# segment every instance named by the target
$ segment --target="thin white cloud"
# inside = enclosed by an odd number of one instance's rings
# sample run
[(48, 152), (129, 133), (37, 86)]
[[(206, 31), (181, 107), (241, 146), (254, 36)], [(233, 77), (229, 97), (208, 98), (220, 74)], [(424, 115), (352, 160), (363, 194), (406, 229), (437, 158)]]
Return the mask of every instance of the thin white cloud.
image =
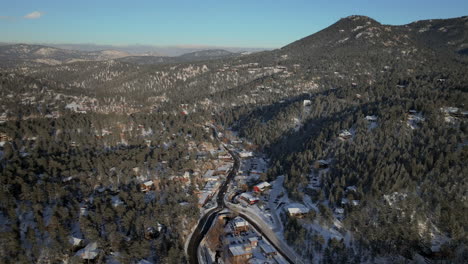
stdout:
[(24, 16), (24, 18), (29, 19), (37, 19), (43, 16), (44, 14), (43, 12), (35, 11), (32, 12)]

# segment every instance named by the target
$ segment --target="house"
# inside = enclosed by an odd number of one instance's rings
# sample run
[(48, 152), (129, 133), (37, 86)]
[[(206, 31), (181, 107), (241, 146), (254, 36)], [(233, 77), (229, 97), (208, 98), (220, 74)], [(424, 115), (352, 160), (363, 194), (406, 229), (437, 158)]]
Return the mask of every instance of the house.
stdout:
[(76, 237), (70, 236), (69, 238), (69, 242), (72, 246), (73, 244), (73, 247), (80, 247), (81, 243), (82, 245), (83, 239), (78, 238)]
[(339, 138), (344, 141), (351, 138), (352, 136), (352, 134), (347, 130), (342, 130), (339, 134)]
[(226, 161), (232, 161), (232, 157), (229, 155), (220, 155), (217, 157), (221, 160)]
[(252, 205), (258, 202), (259, 200), (259, 199), (255, 197), (250, 193), (244, 192), (246, 193), (242, 193), (239, 197), (241, 199), (247, 202), (251, 205)]
[(227, 174), (227, 173), (232, 167), (232, 163), (227, 163), (217, 168), (215, 173), (216, 175)]
[(267, 182), (262, 182), (258, 184), (253, 187), (253, 191), (257, 193), (262, 193), (267, 190), (271, 188), (271, 185)]
[(240, 233), (245, 232), (249, 230), (249, 223), (244, 219), (238, 216), (232, 220), (232, 228), (233, 232), (235, 235), (239, 235)]
[(345, 214), (344, 213), (344, 208), (336, 207), (338, 208), (335, 208), (334, 212), (339, 215)]
[(305, 216), (310, 210), (306, 207), (303, 205), (297, 204), (299, 205), (292, 206), (287, 208), (287, 209), (289, 216), (297, 218), (301, 218)]
[(258, 245), (258, 237), (251, 237), (248, 239), (250, 243), (250, 245), (252, 248), (256, 248)]
[(230, 260), (229, 262), (233, 264), (242, 263), (246, 263), (248, 259), (252, 258), (253, 254), (251, 250), (247, 250), (243, 245), (231, 245), (230, 244), (228, 252), (229, 251)]
[(248, 158), (253, 156), (253, 153), (249, 151), (241, 151), (240, 153), (239, 151), (239, 156), (242, 158)]
[(145, 182), (140, 185), (140, 190), (143, 192), (147, 192), (153, 190), (154, 185), (153, 181), (150, 180)]
[(214, 170), (207, 170), (203, 176), (203, 180), (206, 181), (218, 181), (219, 179), (219, 177), (217, 176), (213, 176), (214, 172)]
[(368, 115), (364, 118), (368, 121), (371, 122), (376, 122), (377, 120), (377, 116), (373, 115)]
[(97, 247), (98, 247), (97, 242), (91, 242), (84, 248), (78, 251), (75, 255), (84, 259), (88, 260), (96, 258), (100, 251)]

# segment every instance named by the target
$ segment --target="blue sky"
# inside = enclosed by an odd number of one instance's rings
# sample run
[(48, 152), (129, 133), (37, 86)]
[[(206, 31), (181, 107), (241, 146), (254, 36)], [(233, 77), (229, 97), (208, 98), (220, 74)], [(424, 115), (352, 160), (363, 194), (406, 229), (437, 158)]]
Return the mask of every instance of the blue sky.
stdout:
[(391, 1), (371, 0), (318, 1), (310, 0), (284, 0), (280, 1), (270, 0), (175, 0), (159, 1), (135, 0), (131, 1), (105, 0), (0, 0), (0, 42), (51, 43), (86, 43), (120, 45), (144, 44), (165, 46), (170, 45), (203, 45), (237, 47), (255, 47), (274, 48), (279, 47), (323, 29), (343, 17), (356, 14), (369, 16), (384, 24), (404, 24), (417, 20), (435, 18), (447, 18), (468, 15), (468, 0), (448, 0), (442, 1), (424, 0), (395, 0)]

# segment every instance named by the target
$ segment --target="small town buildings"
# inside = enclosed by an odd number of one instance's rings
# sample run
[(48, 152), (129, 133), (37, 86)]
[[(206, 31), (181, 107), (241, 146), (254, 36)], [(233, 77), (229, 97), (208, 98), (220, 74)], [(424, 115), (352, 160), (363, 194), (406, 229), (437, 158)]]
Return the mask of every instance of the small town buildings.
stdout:
[(262, 193), (267, 190), (271, 188), (271, 185), (267, 182), (262, 182), (258, 184), (253, 187), (253, 191), (257, 193)]

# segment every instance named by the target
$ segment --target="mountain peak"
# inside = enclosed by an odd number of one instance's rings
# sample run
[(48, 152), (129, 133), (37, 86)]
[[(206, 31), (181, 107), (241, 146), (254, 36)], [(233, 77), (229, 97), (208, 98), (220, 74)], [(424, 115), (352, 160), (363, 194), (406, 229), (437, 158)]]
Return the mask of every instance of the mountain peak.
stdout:
[(336, 24), (345, 23), (368, 25), (381, 25), (381, 23), (380, 23), (374, 19), (367, 16), (359, 15), (353, 15), (346, 17), (339, 20)]

